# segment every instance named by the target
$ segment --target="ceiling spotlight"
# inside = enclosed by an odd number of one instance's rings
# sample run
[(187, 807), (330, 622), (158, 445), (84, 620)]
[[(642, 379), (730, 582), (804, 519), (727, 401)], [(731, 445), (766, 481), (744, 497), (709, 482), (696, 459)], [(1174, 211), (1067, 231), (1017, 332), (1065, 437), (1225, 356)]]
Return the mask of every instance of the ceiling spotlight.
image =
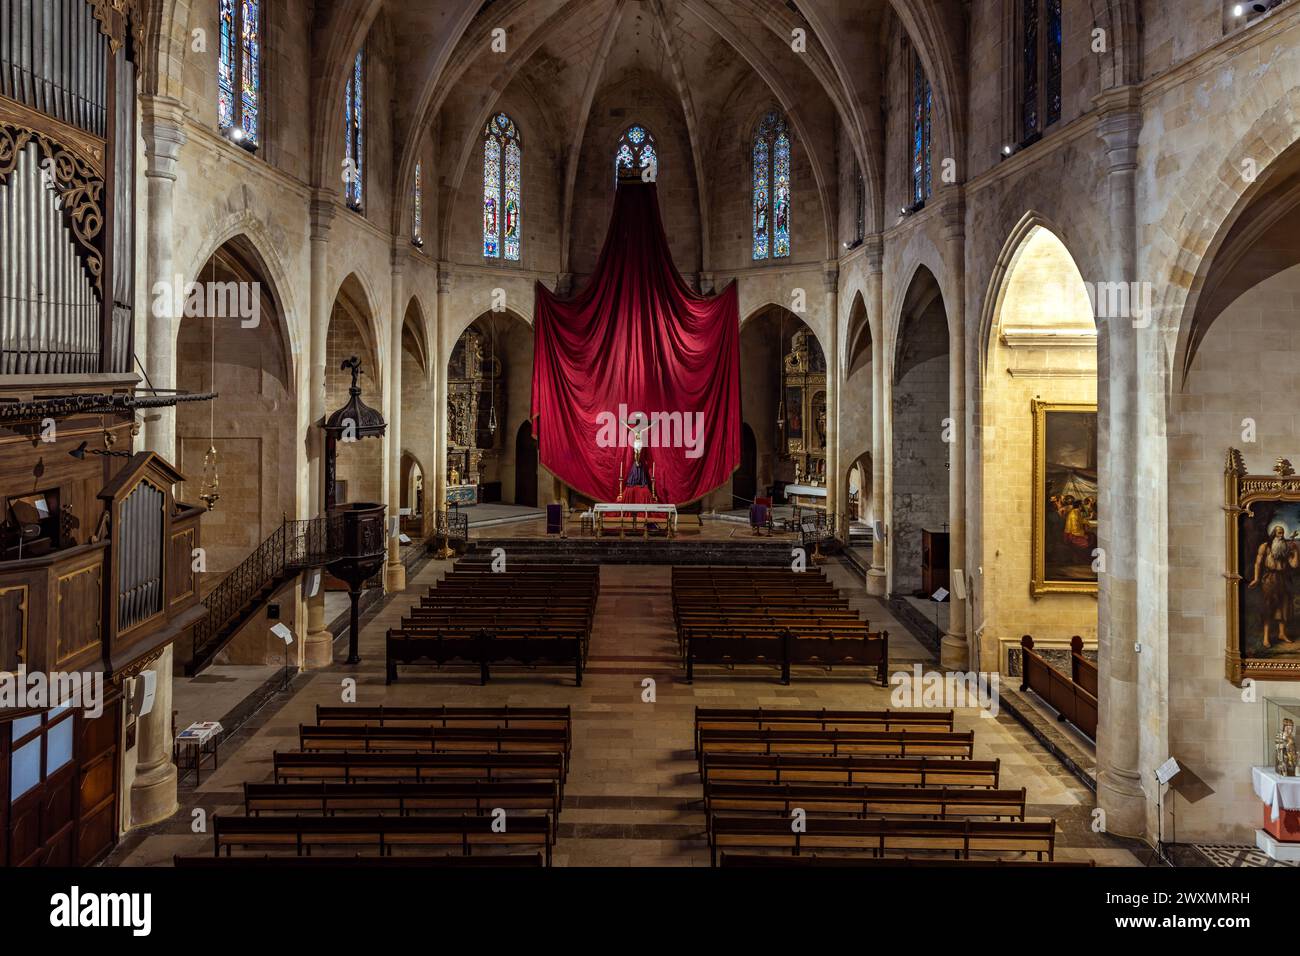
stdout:
[(238, 127), (232, 127), (231, 138), (238, 142), (242, 140), (244, 136), (244, 133), (242, 129)]
[(1232, 11), (1232, 16), (1237, 17), (1241, 17), (1244, 13), (1244, 6), (1239, 3), (1233, 6)]
[(1013, 150), (1011, 145), (1003, 145), (1002, 152), (1004, 156), (1010, 156)]

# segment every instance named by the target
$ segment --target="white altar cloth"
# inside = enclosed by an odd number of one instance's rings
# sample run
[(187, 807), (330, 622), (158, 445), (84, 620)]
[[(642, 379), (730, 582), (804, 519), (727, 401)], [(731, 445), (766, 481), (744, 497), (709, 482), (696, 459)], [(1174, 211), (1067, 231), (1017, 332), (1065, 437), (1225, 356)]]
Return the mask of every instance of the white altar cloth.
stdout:
[(1278, 820), (1281, 810), (1300, 810), (1300, 777), (1290, 777), (1279, 775), (1272, 767), (1252, 767), (1252, 781), (1255, 792), (1265, 804), (1271, 808), (1271, 819)]
[(670, 533), (675, 534), (677, 523), (677, 510), (675, 505), (670, 503), (596, 503), (592, 509), (602, 531), (605, 516), (610, 515), (619, 518), (621, 531), (622, 520), (625, 515), (631, 515), (635, 524), (637, 517), (642, 515), (646, 520), (651, 516), (662, 516), (666, 519)]

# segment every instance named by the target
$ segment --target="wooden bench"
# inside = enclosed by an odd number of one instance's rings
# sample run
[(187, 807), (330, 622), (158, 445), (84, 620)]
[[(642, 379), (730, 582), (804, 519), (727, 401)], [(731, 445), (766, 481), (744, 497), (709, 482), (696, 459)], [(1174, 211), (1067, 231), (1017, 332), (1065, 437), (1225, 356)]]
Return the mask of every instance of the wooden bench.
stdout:
[(968, 758), (973, 757), (974, 731), (841, 731), (718, 729), (699, 731), (699, 748), (702, 763), (703, 756), (718, 753), (799, 754), (819, 754), (829, 756), (860, 754), (889, 755), (901, 757), (916, 756), (938, 756)]
[(506, 850), (522, 847), (544, 852), (547, 867), (551, 861), (553, 827), (548, 814), (519, 814), (507, 815), (505, 832), (495, 832), (493, 816), (401, 816), (254, 817), (218, 814), (213, 817), (215, 857), (224, 849), (228, 857), (235, 848), (254, 847), (290, 850), (299, 855), (310, 854), (313, 848), (340, 848), (373, 847), (379, 856), (388, 856), (397, 848), (442, 847), (469, 856), (475, 849)]
[(269, 813), (318, 814), (324, 816), (346, 813), (362, 813), (373, 816), (395, 813), (400, 816), (431, 812), (445, 814), (455, 811), (484, 816), (499, 808), (509, 811), (537, 811), (548, 813), (557, 827), (561, 807), (558, 784), (554, 782), (442, 781), (421, 783), (244, 783), (244, 811), (249, 817)]
[(693, 629), (686, 634), (684, 652), (687, 682), (693, 682), (696, 664), (729, 665), (767, 664), (779, 667), (782, 685), (791, 684), (791, 668), (798, 665), (876, 667), (879, 686), (888, 686), (888, 633), (868, 633), (864, 627), (844, 630), (811, 627), (797, 631), (783, 627), (779, 633), (756, 634), (750, 629)]
[(1055, 861), (984, 859), (954, 860), (920, 859), (908, 857), (839, 857), (819, 855), (799, 856), (724, 853), (720, 855), (720, 867), (795, 868), (873, 867), (1014, 867), (1063, 868), (1092, 867), (1096, 865), (1094, 861)]
[(959, 859), (969, 859), (972, 853), (1034, 853), (1037, 859), (1053, 859), (1056, 827), (1054, 821), (1024, 821), (853, 819), (810, 816), (804, 820), (804, 831), (796, 832), (790, 820), (715, 815), (712, 820), (711, 862), (716, 866), (718, 852), (723, 849), (778, 850), (799, 856), (808, 851), (865, 852), (878, 857), (890, 852), (922, 850), (949, 852)]
[(567, 769), (570, 739), (568, 729), (398, 725), (300, 725), (300, 751), (401, 751), (423, 753), (464, 752), (477, 753), (557, 753), (563, 755)]
[(697, 756), (699, 752), (699, 734), (702, 729), (758, 729), (790, 730), (805, 729), (825, 731), (858, 729), (893, 730), (935, 730), (952, 731), (954, 726), (954, 712), (950, 710), (899, 710), (855, 711), (846, 710), (742, 709), (700, 708), (695, 707), (695, 745)]
[(899, 786), (956, 786), (997, 788), (1000, 781), (1000, 760), (953, 760), (946, 758), (909, 758), (854, 756), (776, 755), (719, 753), (702, 755), (701, 778), (706, 785), (713, 781), (726, 781), (775, 784), (786, 783)]
[(1072, 674), (1081, 677), (1082, 683), (1058, 671), (1035, 651), (1033, 637), (1026, 635), (1021, 638), (1022, 654), (1022, 675), (1021, 692), (1031, 690), (1058, 713), (1058, 720), (1071, 722), (1090, 739), (1096, 740), (1098, 717), (1098, 704), (1095, 666), (1082, 657), (1082, 639), (1075, 635), (1071, 642)]
[(357, 867), (464, 868), (498, 867), (511, 868), (539, 868), (546, 865), (543, 853), (467, 856), (357, 856), (344, 857), (278, 856), (173, 856), (173, 865), (179, 868), (210, 868), (240, 870), (250, 867), (295, 868)]
[(502, 781), (554, 783), (562, 797), (566, 766), (562, 753), (373, 753), (337, 752), (276, 752), (273, 756), (274, 779), (277, 783), (298, 782), (408, 782), (467, 781), (498, 782)]
[(480, 684), (486, 684), (490, 678), (490, 669), (493, 664), (514, 663), (532, 667), (541, 664), (573, 668), (575, 685), (581, 686), (589, 636), (589, 627), (576, 628), (563, 633), (549, 632), (543, 627), (495, 627), (493, 632), (481, 627), (477, 631), (422, 627), (416, 622), (404, 622), (401, 628), (389, 630), (386, 637), (386, 684), (390, 684), (398, 678), (397, 666), (430, 663), (441, 665), (458, 662), (478, 665), (480, 669)]
[(567, 705), (563, 707), (510, 707), (386, 706), (334, 706), (316, 705), (316, 721), (318, 725), (337, 723), (352, 725), (383, 725), (396, 724), (479, 726), (483, 727), (555, 729), (569, 730), (571, 726), (571, 708)]
[(781, 814), (786, 820), (796, 807), (810, 812), (851, 815), (863, 818), (872, 816), (915, 815), (942, 818), (974, 816), (1024, 820), (1026, 791), (960, 788), (848, 786), (792, 783), (774, 784), (737, 783), (710, 781), (704, 785), (705, 814), (710, 826), (713, 814), (743, 812)]

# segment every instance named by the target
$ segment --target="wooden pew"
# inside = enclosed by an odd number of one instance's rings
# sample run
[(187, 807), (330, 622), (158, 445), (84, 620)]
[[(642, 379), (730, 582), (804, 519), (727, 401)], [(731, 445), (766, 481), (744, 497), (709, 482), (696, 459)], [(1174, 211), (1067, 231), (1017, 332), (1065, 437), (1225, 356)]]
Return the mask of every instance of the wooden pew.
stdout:
[(567, 729), (397, 725), (300, 725), (300, 751), (353, 751), (370, 752), (397, 751), (425, 753), (461, 752), (480, 753), (557, 753), (564, 756), (566, 769), (569, 755), (569, 734)]
[(547, 867), (551, 861), (553, 827), (548, 814), (514, 814), (508, 816), (506, 832), (493, 832), (494, 819), (488, 816), (406, 816), (254, 817), (218, 814), (213, 817), (215, 857), (224, 850), (229, 857), (235, 848), (257, 847), (290, 850), (299, 855), (310, 854), (313, 848), (340, 848), (373, 847), (379, 856), (390, 856), (395, 848), (440, 847), (469, 856), (475, 848), (496, 849), (532, 848), (544, 853)]
[(325, 816), (343, 813), (361, 813), (372, 816), (394, 813), (400, 816), (432, 812), (445, 815), (454, 811), (478, 815), (490, 814), (499, 807), (508, 811), (538, 811), (548, 813), (557, 827), (561, 805), (557, 782), (441, 781), (421, 783), (244, 783), (244, 813), (250, 817), (270, 813), (316, 814)]
[[(1054, 668), (1034, 650), (1034, 642), (1031, 636), (1026, 635), (1021, 638), (1022, 654), (1022, 677), (1021, 692), (1031, 690), (1058, 713), (1058, 720), (1070, 722), (1091, 739), (1096, 740), (1098, 717), (1098, 699), (1095, 692), (1096, 671), (1092, 669), (1093, 693)], [(1077, 637), (1072, 640), (1072, 658), (1081, 655), (1073, 651), (1073, 640), (1078, 640), (1080, 652), (1083, 642)]]
[(490, 678), (490, 669), (493, 664), (514, 663), (530, 666), (543, 664), (573, 668), (576, 687), (581, 685), (589, 635), (589, 627), (575, 628), (567, 632), (548, 631), (546, 627), (497, 627), (490, 631), (484, 628), (466, 630), (447, 628), (423, 628), (416, 622), (404, 622), (401, 628), (389, 630), (386, 637), (386, 684), (390, 684), (398, 678), (397, 666), (430, 663), (441, 665), (458, 662), (478, 665), (480, 669), (480, 684), (486, 684)]
[(796, 833), (789, 820), (715, 815), (712, 821), (711, 861), (716, 867), (718, 854), (721, 849), (781, 850), (797, 856), (807, 852), (869, 852), (873, 857), (892, 852), (923, 850), (952, 852), (958, 859), (969, 859), (972, 853), (1035, 853), (1037, 859), (1054, 858), (1055, 820), (1039, 821), (924, 820), (870, 819), (863, 820), (810, 816), (804, 822), (806, 830)]
[(342, 782), (416, 783), (444, 781), (529, 782), (553, 783), (559, 790), (562, 798), (565, 768), (564, 755), (557, 753), (442, 753), (278, 752), (273, 755), (274, 779), (277, 783), (300, 782)]
[(710, 826), (713, 814), (745, 812), (781, 815), (786, 821), (793, 809), (800, 808), (808, 812), (853, 815), (863, 819), (870, 816), (915, 815), (942, 818), (974, 816), (1024, 820), (1026, 791), (963, 788), (893, 787), (827, 785), (790, 783), (780, 784), (732, 783), (711, 781), (704, 785), (705, 814)]
[(372, 867), (447, 868), (539, 868), (545, 866), (545, 859), (542, 853), (472, 856), (356, 856), (344, 857), (278, 856), (173, 856), (173, 865), (178, 868), (227, 869), (237, 870), (252, 867), (287, 868)]
[(701, 776), (704, 783), (720, 781), (779, 784), (798, 783), (840, 785), (917, 786), (921, 787), (954, 786), (997, 788), (1000, 781), (1000, 760), (953, 760), (946, 758), (906, 758), (859, 756), (774, 755), (721, 753), (704, 755), (701, 764)]
[(392, 706), (336, 706), (316, 705), (317, 724), (340, 723), (355, 725), (406, 723), (495, 727), (568, 728), (571, 723), (571, 707), (528, 707)]
[(804, 868), (864, 867), (886, 868), (893, 867), (1018, 867), (1065, 868), (1092, 867), (1096, 865), (1094, 861), (1055, 861), (984, 859), (941, 860), (932, 858), (892, 857), (866, 857), (800, 856), (723, 853), (720, 857), (721, 868), (738, 867), (781, 868), (789, 867)]
[(890, 755), (899, 757), (940, 756), (970, 759), (973, 755), (974, 731), (841, 731), (719, 729), (699, 731), (701, 763), (706, 755), (727, 753), (853, 755)]
[(849, 631), (813, 627), (798, 630), (782, 627), (778, 633), (756, 634), (749, 628), (721, 629), (692, 629), (685, 638), (686, 681), (693, 682), (695, 665), (700, 664), (722, 665), (767, 664), (780, 668), (782, 685), (791, 683), (791, 667), (799, 665), (876, 667), (879, 686), (888, 686), (888, 632), (872, 633), (856, 628)]
[(853, 711), (848, 710), (740, 709), (700, 708), (695, 707), (695, 745), (697, 757), (699, 752), (699, 734), (702, 729), (716, 730), (725, 729), (787, 730), (808, 729), (825, 731), (832, 730), (933, 730), (952, 731), (954, 726), (954, 712), (950, 710), (901, 710)]

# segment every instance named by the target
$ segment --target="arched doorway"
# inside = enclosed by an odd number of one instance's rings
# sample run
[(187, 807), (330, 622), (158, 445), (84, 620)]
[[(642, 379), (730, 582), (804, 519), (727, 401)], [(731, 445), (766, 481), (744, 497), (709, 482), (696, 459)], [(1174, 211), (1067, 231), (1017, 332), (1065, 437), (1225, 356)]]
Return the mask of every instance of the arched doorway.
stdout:
[(732, 480), (733, 498), (732, 509), (737, 510), (747, 509), (757, 495), (757, 454), (757, 441), (752, 428), (746, 423), (742, 423), (741, 446), (741, 460)]
[[(360, 386), (363, 400), (373, 407), (379, 407), (383, 381), (379, 373), (377, 333), (369, 300), (360, 281), (354, 273), (344, 281), (335, 299), (327, 331), (325, 382), (327, 415), (348, 402), (351, 380), (350, 372), (340, 367), (342, 362), (353, 355), (361, 360)], [(388, 500), (384, 487), (384, 458), (378, 449), (378, 441), (338, 442), (336, 453), (336, 503), (371, 501), (380, 502)]]
[(520, 426), (516, 434), (515, 445), (515, 490), (514, 495), (516, 504), (532, 507), (536, 507), (538, 502), (537, 489), (538, 445), (532, 433), (531, 421), (525, 420)]

